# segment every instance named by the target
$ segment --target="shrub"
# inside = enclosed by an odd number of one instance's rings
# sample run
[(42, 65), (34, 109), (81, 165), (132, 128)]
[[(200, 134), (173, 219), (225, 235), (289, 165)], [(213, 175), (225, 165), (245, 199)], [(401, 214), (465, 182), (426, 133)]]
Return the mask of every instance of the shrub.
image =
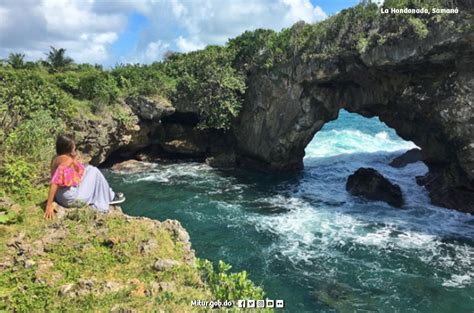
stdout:
[(209, 285), (213, 294), (217, 299), (222, 300), (255, 299), (264, 299), (265, 294), (262, 288), (257, 286), (249, 279), (246, 271), (235, 273), (228, 273), (232, 266), (222, 261), (219, 261), (217, 271), (215, 271), (211, 262), (207, 260), (198, 259), (197, 263), (198, 267), (202, 274), (203, 278)]
[(412, 27), (416, 35), (421, 39), (426, 38), (429, 32), (427, 26), (419, 19), (415, 17), (409, 17), (408, 20), (409, 23)]
[(155, 63), (151, 65), (129, 64), (131, 65), (117, 65), (111, 72), (125, 96), (150, 95), (159, 94), (168, 97), (174, 92), (175, 85), (175, 81), (165, 73), (162, 63)]
[(7, 193), (15, 195), (20, 200), (25, 200), (29, 198), (33, 187), (33, 182), (35, 179), (35, 168), (33, 164), (20, 157), (9, 157), (3, 160), (3, 164), (0, 168), (0, 187), (6, 191)]
[(232, 119), (237, 116), (240, 110), (242, 103), (242, 97), (245, 91), (245, 76), (230, 65), (233, 59), (233, 52), (223, 47), (213, 46), (208, 46), (206, 49), (175, 57), (169, 63), (167, 69), (172, 76), (178, 77), (178, 81), (174, 97), (175, 101), (195, 103), (198, 107), (203, 120), (199, 124), (199, 128), (207, 128), (226, 129), (230, 128)]
[(22, 121), (28, 119), (38, 111), (47, 111), (52, 116), (56, 118), (62, 116), (71, 103), (71, 99), (63, 92), (53, 84), (50, 83), (48, 74), (38, 70), (6, 70), (0, 69), (0, 126), (4, 129), (5, 133), (17, 126)]
[(120, 91), (117, 86), (116, 82), (110, 74), (96, 70), (92, 70), (81, 73), (79, 83), (79, 98), (84, 99), (100, 101), (108, 104), (114, 102), (120, 96)]

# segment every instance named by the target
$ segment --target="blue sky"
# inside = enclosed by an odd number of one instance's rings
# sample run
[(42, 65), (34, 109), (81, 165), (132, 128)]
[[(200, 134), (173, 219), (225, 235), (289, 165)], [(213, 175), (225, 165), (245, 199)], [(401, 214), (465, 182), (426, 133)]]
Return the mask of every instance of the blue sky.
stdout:
[(258, 28), (268, 28), (276, 30), (287, 27), (300, 20), (312, 23), (319, 21), (343, 9), (357, 4), (359, 0), (232, 0), (228, 1), (212, 0), (75, 0), (1, 0), (0, 5), (0, 58), (6, 58), (11, 51), (25, 53), (27, 59), (35, 60), (43, 57), (50, 46), (67, 48), (67, 53), (78, 62), (97, 63), (109, 67), (119, 63), (148, 63), (160, 60), (166, 51), (176, 51), (185, 52), (199, 49), (208, 44), (222, 44), (246, 30)]

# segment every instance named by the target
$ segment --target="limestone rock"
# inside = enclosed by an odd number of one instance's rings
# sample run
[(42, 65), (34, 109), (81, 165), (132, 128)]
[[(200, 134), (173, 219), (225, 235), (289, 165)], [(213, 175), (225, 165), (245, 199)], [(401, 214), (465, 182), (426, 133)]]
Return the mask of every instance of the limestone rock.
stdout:
[(137, 173), (147, 171), (155, 167), (155, 165), (151, 163), (139, 161), (133, 159), (122, 162), (118, 163), (117, 163), (112, 166), (112, 170), (120, 172), (131, 173)]
[(189, 243), (190, 238), (188, 233), (182, 226), (179, 221), (167, 219), (162, 224), (162, 226), (170, 232), (175, 240), (176, 240), (183, 243)]
[(370, 200), (383, 201), (395, 207), (401, 207), (403, 204), (403, 199), (401, 190), (399, 186), (392, 183), (373, 168), (359, 168), (355, 173), (349, 176), (346, 185), (346, 190), (353, 195), (363, 197)]
[(158, 244), (157, 240), (152, 238), (153, 239), (149, 239), (143, 242), (140, 247), (140, 253), (145, 255), (149, 255), (150, 254), (157, 248), (158, 248)]
[(114, 293), (119, 291), (125, 288), (126, 287), (122, 284), (114, 281), (107, 281), (104, 286), (103, 291), (103, 292), (108, 293)]
[(32, 260), (29, 259), (25, 261), (25, 268), (30, 268), (36, 265), (36, 262)]
[(423, 158), (421, 150), (417, 148), (416, 148), (409, 150), (397, 157), (392, 160), (389, 165), (396, 168), (400, 168), (412, 163), (418, 162), (423, 160)]
[(78, 119), (72, 121), (71, 128), (74, 133), (78, 150), (84, 163), (89, 163), (93, 165), (97, 165), (103, 162), (114, 152), (121, 151), (121, 155), (128, 157), (140, 149), (145, 147), (150, 144), (150, 138), (151, 134), (157, 127), (152, 121), (140, 119), (126, 104), (122, 104), (121, 110), (127, 111), (129, 121), (125, 123), (119, 118), (115, 116), (111, 113), (105, 114), (99, 119)]
[(160, 97), (152, 97), (139, 96), (135, 97), (128, 97), (125, 101), (130, 107), (135, 114), (140, 118), (144, 120), (152, 120), (159, 121), (162, 117), (171, 115), (175, 112), (175, 108), (170, 104), (168, 100)]
[[(339, 35), (326, 44), (337, 47), (338, 53), (328, 55), (309, 48), (283, 62), (275, 64), (271, 70), (263, 71), (258, 68), (249, 70), (245, 100), (241, 111), (232, 128), (236, 141), (236, 151), (239, 164), (248, 165), (263, 171), (294, 171), (302, 168), (306, 146), (325, 123), (337, 118), (339, 110), (343, 109), (369, 117), (378, 117), (404, 139), (412, 141), (423, 150), (424, 161), (432, 172), (441, 167), (444, 173), (438, 184), (423, 184), (429, 191), (433, 202), (438, 191), (449, 190), (451, 197), (474, 201), (474, 105), (474, 57), (474, 45), (472, 29), (462, 27), (457, 30), (450, 30), (436, 23), (428, 25), (428, 35), (421, 39), (411, 32), (396, 37), (387, 25), (366, 25), (368, 32), (375, 31), (382, 37), (391, 39), (386, 42), (368, 46), (361, 51), (353, 46), (351, 31), (341, 30)], [(454, 25), (470, 25), (472, 17), (472, 6), (467, 6), (464, 13), (452, 16)], [(459, 207), (445, 196), (436, 200), (438, 204), (455, 209)], [(474, 212), (473, 206), (469, 209), (464, 206), (467, 211)]]
[(162, 145), (163, 149), (167, 152), (175, 154), (181, 154), (185, 155), (194, 156), (200, 155), (204, 153), (204, 151), (202, 147), (189, 140), (183, 139), (176, 139), (166, 142), (165, 141)]
[(68, 283), (70, 284), (66, 284), (60, 287), (58, 293), (61, 296), (70, 296), (74, 294), (74, 289), (75, 285), (72, 283)]
[(180, 265), (180, 262), (176, 261), (177, 260), (164, 259), (160, 259), (156, 260), (152, 268), (158, 271), (162, 271), (173, 268), (174, 267)]

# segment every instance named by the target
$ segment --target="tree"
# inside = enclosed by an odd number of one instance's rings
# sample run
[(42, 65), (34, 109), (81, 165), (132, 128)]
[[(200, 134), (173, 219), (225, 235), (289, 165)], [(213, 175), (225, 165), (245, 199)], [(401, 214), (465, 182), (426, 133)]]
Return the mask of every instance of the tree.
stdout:
[(24, 59), (25, 55), (20, 53), (10, 53), (7, 62), (8, 64), (15, 69), (25, 68), (25, 64)]
[(69, 68), (74, 62), (72, 58), (68, 57), (65, 56), (66, 49), (62, 48), (57, 49), (52, 46), (51, 47), (51, 51), (48, 53), (46, 53), (47, 57), (46, 64), (52, 72), (61, 72)]

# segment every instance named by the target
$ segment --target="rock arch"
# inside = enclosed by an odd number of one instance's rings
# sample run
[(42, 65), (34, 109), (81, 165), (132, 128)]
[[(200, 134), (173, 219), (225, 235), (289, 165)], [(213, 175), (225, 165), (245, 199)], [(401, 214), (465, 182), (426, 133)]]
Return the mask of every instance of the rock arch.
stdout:
[(439, 29), (423, 40), (402, 39), (396, 45), (376, 47), (362, 54), (351, 50), (330, 58), (322, 59), (297, 57), (268, 71), (257, 71), (249, 75), (245, 102), (241, 113), (233, 129), (236, 139), (239, 162), (268, 171), (288, 171), (302, 168), (305, 147), (326, 122), (336, 119), (341, 108), (369, 117), (377, 116), (390, 127), (394, 128), (400, 137), (414, 142), (421, 148), (430, 171), (424, 179), (418, 179), (429, 189), (433, 203), (474, 213), (474, 33), (453, 34)]

